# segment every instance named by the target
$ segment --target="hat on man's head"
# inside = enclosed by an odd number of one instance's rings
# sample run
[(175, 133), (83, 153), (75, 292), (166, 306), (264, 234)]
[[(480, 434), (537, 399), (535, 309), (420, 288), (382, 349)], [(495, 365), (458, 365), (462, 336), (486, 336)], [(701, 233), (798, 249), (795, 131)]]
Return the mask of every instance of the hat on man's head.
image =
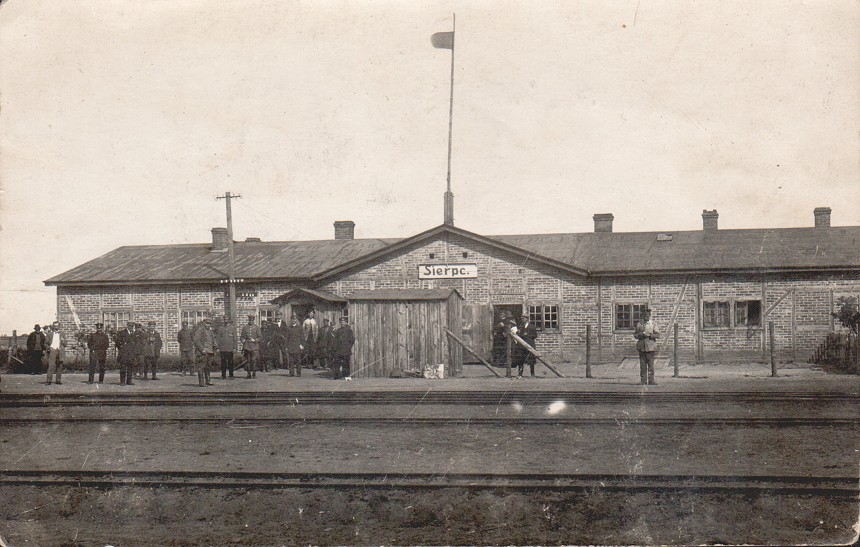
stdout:
[(250, 314), (246, 316), (248, 317), (246, 318), (251, 319), (256, 319), (256, 316), (254, 314)]
[(37, 323), (34, 327), (34, 331), (36, 329), (41, 330), (41, 326), (38, 324)]
[(98, 330), (98, 328), (103, 328), (104, 326), (104, 324), (102, 323), (96, 323), (95, 326)]
[(154, 321), (149, 321), (148, 324), (148, 326), (156, 326), (156, 322)]
[(127, 326), (132, 326), (136, 324), (132, 321), (127, 321)]
[(339, 321), (342, 323), (346, 323), (348, 322), (348, 318), (346, 317), (340, 317)]

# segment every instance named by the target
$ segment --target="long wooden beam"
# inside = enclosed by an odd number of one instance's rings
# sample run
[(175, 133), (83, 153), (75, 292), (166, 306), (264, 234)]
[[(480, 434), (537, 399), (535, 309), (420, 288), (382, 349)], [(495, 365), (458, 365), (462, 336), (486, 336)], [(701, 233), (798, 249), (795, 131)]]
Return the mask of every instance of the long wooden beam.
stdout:
[(497, 377), (501, 377), (491, 366), (488, 362), (481, 357), (467, 345), (451, 331), (445, 327), (442, 327), (447, 334), (455, 341), (461, 345), (464, 349), (477, 359)]
[(511, 337), (519, 344), (529, 351), (533, 355), (542, 363), (554, 373), (559, 377), (566, 377), (561, 373), (551, 364), (542, 358), (541, 355), (524, 340), (515, 333), (510, 332)]

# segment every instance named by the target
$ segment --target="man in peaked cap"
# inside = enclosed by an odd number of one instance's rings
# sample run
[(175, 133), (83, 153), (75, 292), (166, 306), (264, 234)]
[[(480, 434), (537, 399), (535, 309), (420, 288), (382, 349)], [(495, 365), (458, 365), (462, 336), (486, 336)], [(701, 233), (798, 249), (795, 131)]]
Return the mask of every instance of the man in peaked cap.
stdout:
[(203, 320), (203, 324), (195, 331), (193, 336), (195, 348), (197, 355), (197, 371), (199, 386), (203, 387), (211, 385), (210, 372), (211, 362), (217, 347), (212, 326), (212, 321), (208, 317)]
[(182, 321), (181, 328), (177, 334), (177, 341), (179, 345), (180, 355), (180, 365), (181, 373), (184, 377), (187, 371), (190, 375), (192, 372), (192, 366), (194, 362), (194, 353), (193, 332), (188, 326), (188, 321)]
[(135, 363), (136, 357), (135, 353), (134, 332), (135, 323), (132, 321), (128, 321), (126, 327), (118, 330), (115, 340), (115, 345), (117, 349), (117, 361), (119, 366), (120, 376), (120, 385), (133, 385), (132, 381), (135, 367)]
[(144, 337), (143, 354), (144, 358), (143, 373), (143, 378), (146, 379), (150, 368), (152, 372), (152, 380), (158, 380), (156, 373), (157, 364), (163, 344), (160, 334), (156, 329), (156, 321), (149, 321), (148, 328), (144, 331)]
[(243, 355), (245, 358), (246, 378), (256, 378), (256, 373), (259, 362), (260, 345), (262, 336), (262, 332), (259, 326), (255, 324), (256, 315), (247, 315), (248, 322), (243, 327), (240, 336), (243, 348)]
[(654, 362), (658, 348), (657, 339), (660, 334), (656, 324), (651, 318), (651, 310), (647, 307), (643, 313), (642, 320), (638, 322), (635, 329), (634, 336), (637, 340), (637, 349), (639, 353), (640, 365), (640, 383), (643, 385), (647, 384), (656, 385), (655, 377)]
[(105, 333), (103, 323), (96, 323), (94, 332), (89, 333), (86, 338), (86, 342), (89, 353), (89, 371), (88, 384), (94, 383), (96, 364), (98, 364), (99, 376), (98, 383), (104, 383), (107, 352), (110, 342), (109, 336)]

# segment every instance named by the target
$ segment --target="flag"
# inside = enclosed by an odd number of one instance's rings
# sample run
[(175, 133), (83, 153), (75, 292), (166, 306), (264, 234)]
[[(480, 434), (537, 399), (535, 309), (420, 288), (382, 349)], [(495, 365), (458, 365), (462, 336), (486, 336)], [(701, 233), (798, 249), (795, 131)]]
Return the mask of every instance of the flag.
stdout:
[(454, 31), (448, 32), (440, 32), (436, 33), (431, 36), (431, 41), (432, 45), (436, 48), (447, 49), (454, 49)]

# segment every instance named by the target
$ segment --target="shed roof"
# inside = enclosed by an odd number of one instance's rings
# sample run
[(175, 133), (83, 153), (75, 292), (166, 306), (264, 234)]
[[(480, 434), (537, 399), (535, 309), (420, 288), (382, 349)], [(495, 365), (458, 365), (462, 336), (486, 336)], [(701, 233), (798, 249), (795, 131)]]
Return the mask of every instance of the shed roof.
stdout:
[(438, 288), (434, 289), (392, 289), (358, 290), (353, 292), (348, 298), (350, 301), (363, 300), (409, 301), (438, 300), (446, 300), (453, 294), (457, 294), (458, 297), (462, 298), (457, 290), (452, 288)]
[(346, 303), (347, 299), (325, 291), (315, 290), (303, 288), (296, 288), (270, 301), (273, 304), (278, 304), (282, 302), (288, 302), (295, 299), (301, 299), (321, 301), (340, 303)]

